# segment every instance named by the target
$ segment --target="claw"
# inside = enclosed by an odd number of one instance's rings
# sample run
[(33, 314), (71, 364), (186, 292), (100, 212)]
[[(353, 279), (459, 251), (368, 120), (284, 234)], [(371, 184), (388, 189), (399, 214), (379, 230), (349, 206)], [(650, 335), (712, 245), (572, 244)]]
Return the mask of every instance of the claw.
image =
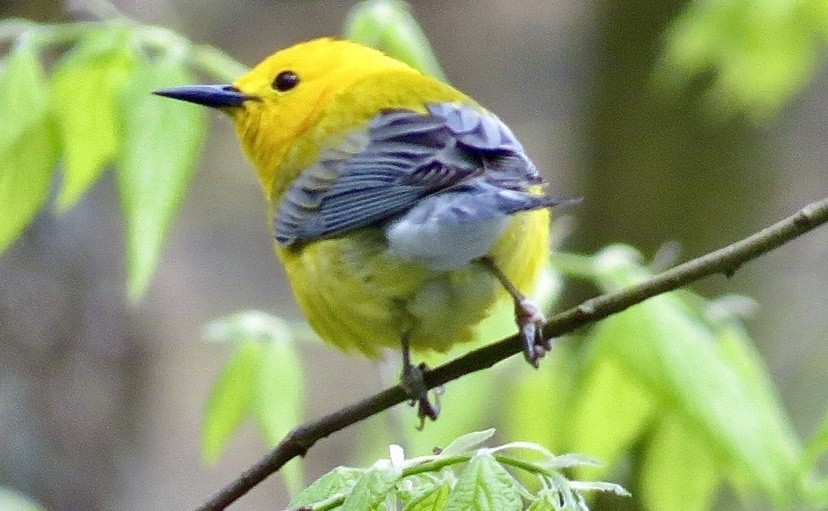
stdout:
[(435, 392), (435, 403), (431, 402), (428, 396), (428, 391), (424, 379), (424, 372), (428, 370), (428, 366), (424, 362), (418, 366), (408, 365), (404, 365), (401, 380), (401, 384), (409, 397), (411, 406), (417, 406), (417, 415), (420, 420), (417, 430), (422, 430), (424, 426), (425, 420), (427, 418), (433, 421), (437, 419), (440, 411), (439, 400), (439, 392)]
[(417, 429), (422, 431), (426, 417), (433, 421), (437, 419), (440, 410), (439, 401), (439, 390), (435, 390), (435, 405), (430, 401), (428, 395), (428, 389), (424, 378), (424, 374), (429, 368), (424, 362), (415, 367), (411, 362), (409, 346), (407, 337), (402, 341), (403, 353), (403, 365), (400, 383), (410, 399), (410, 406), (417, 406), (417, 415), (420, 421)]
[(539, 307), (523, 295), (490, 258), (485, 257), (480, 260), (487, 268), (500, 282), (514, 300), (516, 322), (523, 340), (523, 350), (526, 361), (537, 369), (539, 365), (539, 360), (552, 348), (552, 339), (546, 339), (543, 334), (543, 328), (546, 324), (546, 319)]
[(523, 338), (524, 348), (524, 355), (528, 363), (536, 368), (539, 366), (539, 361), (551, 348), (551, 340), (545, 339), (543, 335), (543, 328), (546, 323), (546, 319), (538, 307), (531, 301), (525, 298), (519, 300), (515, 299), (515, 312), (516, 320)]

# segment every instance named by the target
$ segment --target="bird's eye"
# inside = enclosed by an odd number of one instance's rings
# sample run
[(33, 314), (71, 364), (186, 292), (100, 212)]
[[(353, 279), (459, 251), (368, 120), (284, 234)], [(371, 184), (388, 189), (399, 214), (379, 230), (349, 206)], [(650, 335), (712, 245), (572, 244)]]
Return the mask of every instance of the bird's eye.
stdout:
[(282, 92), (290, 90), (296, 86), (300, 82), (298, 75), (291, 71), (287, 70), (279, 73), (274, 80), (272, 84), (273, 89)]

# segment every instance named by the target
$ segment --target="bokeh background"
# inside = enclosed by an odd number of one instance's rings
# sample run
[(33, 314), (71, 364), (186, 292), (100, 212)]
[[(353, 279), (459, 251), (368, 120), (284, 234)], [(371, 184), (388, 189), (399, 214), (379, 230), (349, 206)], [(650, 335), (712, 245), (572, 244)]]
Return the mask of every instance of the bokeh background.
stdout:
[[(157, 276), (141, 303), (131, 307), (126, 301), (121, 214), (111, 176), (99, 183), (76, 207), (64, 215), (42, 214), (19, 242), (0, 257), (0, 483), (29, 494), (53, 510), (108, 510), (186, 509), (194, 507), (262, 454), (264, 445), (247, 427), (216, 466), (205, 467), (200, 458), (200, 417), (210, 385), (227, 359), (230, 346), (204, 343), (201, 327), (210, 320), (243, 309), (260, 309), (291, 318), (301, 318), (274, 257), (259, 186), (237, 145), (229, 122), (216, 113), (199, 172), (170, 236)], [(556, 191), (585, 198), (565, 248), (589, 253), (613, 241), (633, 244), (649, 258), (668, 240), (680, 243), (682, 259), (702, 254), (756, 230), (828, 193), (828, 70), (821, 64), (805, 88), (764, 124), (709, 113), (693, 91), (670, 95), (652, 86), (652, 69), (664, 42), (664, 29), (686, 6), (685, 2), (524, 0), (418, 1), (410, 2), (450, 79), (510, 124)], [(799, 434), (812, 433), (828, 404), (828, 234), (823, 228), (745, 267), (731, 279), (711, 278), (693, 287), (706, 294), (741, 293), (756, 298), (760, 310), (748, 323)], [(115, 6), (138, 21), (168, 26), (195, 40), (216, 45), (250, 66), (279, 47), (316, 36), (339, 34), (352, 2), (249, 0), (229, 2), (145, 0), (117, 0)], [(308, 347), (303, 354), (309, 369), (308, 416), (318, 416), (381, 387), (382, 377), (370, 363), (320, 347)], [(66, 4), (53, 0), (3, 0), (0, 18), (19, 16), (50, 22), (83, 17), (82, 2)], [(313, 478), (353, 456), (357, 427), (320, 442), (308, 456), (308, 476)], [(275, 477), (232, 508), (239, 510), (280, 508), (287, 501), (284, 489)]]

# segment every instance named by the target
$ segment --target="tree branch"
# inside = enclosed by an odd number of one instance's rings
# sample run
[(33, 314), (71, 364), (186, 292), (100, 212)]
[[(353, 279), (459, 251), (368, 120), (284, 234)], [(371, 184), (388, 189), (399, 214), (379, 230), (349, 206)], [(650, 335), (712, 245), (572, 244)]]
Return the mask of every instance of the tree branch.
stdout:
[[(556, 337), (624, 310), (651, 297), (678, 288), (707, 276), (719, 273), (730, 276), (745, 263), (786, 243), (828, 221), (828, 198), (806, 206), (793, 215), (747, 238), (663, 272), (636, 286), (590, 299), (573, 308), (553, 316), (543, 330), (547, 338)], [(404, 389), (397, 385), (317, 420), (309, 422), (294, 429), (271, 452), (218, 492), (196, 511), (216, 511), (223, 510), (295, 457), (302, 456), (320, 439), (383, 411), (407, 399)], [(513, 336), (474, 351), (427, 372), (424, 377), (428, 388), (434, 388), (464, 375), (484, 369), (522, 351), (522, 342), (518, 336)]]

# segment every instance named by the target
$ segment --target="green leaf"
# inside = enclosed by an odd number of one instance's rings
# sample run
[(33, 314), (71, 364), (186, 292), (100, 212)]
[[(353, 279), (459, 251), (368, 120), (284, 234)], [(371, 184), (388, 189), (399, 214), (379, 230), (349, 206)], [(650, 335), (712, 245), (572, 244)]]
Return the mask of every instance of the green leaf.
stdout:
[(112, 162), (117, 153), (119, 127), (116, 101), (136, 62), (129, 43), (129, 34), (124, 28), (96, 33), (84, 40), (58, 64), (52, 79), (52, 99), (63, 145), (64, 173), (61, 190), (57, 200), (58, 206), (62, 211), (72, 206), (97, 179), (105, 167)]
[(828, 27), (825, 2), (818, 0), (787, 2), (767, 2), (760, 0), (722, 0), (711, 2), (697, 0), (688, 4), (687, 10), (676, 18), (667, 32), (663, 61), (657, 77), (666, 84), (688, 86), (693, 78), (707, 73), (709, 86), (708, 97), (713, 111), (718, 114), (744, 112), (760, 120), (775, 114), (783, 103), (800, 90), (809, 79), (819, 64), (818, 58)]
[(805, 454), (798, 436), (794, 429), (773, 385), (768, 372), (757, 349), (751, 342), (743, 326), (734, 320), (727, 322), (715, 332), (721, 357), (740, 377), (744, 383), (745, 390), (749, 395), (749, 401), (758, 417), (767, 454), (774, 458), (773, 464), (784, 470), (794, 471)]
[(143, 295), (156, 268), (165, 238), (191, 178), (205, 134), (205, 113), (194, 105), (167, 100), (151, 94), (156, 89), (193, 82), (182, 61), (168, 56), (157, 62), (141, 61), (121, 97), (122, 130), (123, 140), (118, 163), (118, 182), (125, 219), (128, 268), (128, 288), (130, 297), (135, 300)]
[(479, 453), (471, 458), (448, 497), (443, 510), (448, 511), (491, 510), (503, 511), (516, 510), (521, 510), (523, 506), (517, 481), (490, 455), (485, 453)]
[(828, 480), (824, 479), (817, 481), (813, 481), (805, 484), (805, 488), (803, 494), (803, 502), (812, 509), (828, 509)]
[(816, 431), (807, 442), (804, 457), (802, 477), (811, 477), (818, 468), (819, 461), (828, 453), (828, 413), (823, 418), (821, 424)]
[[(256, 384), (253, 411), (259, 427), (271, 447), (275, 447), (291, 429), (300, 424), (303, 415), (304, 377), (299, 356), (294, 344), (288, 339), (263, 343), (258, 377)], [(301, 466), (297, 461), (288, 464), (280, 471), (286, 481), (288, 488), (292, 494), (298, 493), (303, 485)]]
[(24, 42), (15, 47), (0, 71), (0, 252), (4, 251), (24, 230), (32, 221), (47, 199), (58, 151), (57, 140), (49, 109), (49, 92), (37, 54), (30, 44)]
[(356, 5), (349, 14), (344, 33), (347, 38), (381, 50), (391, 56), (398, 59), (427, 74), (444, 81), (445, 76), (424, 33), (404, 1), (396, 0), (369, 0)]
[[(767, 493), (779, 507), (793, 500), (798, 463), (787, 438), (781, 438), (776, 427), (768, 427), (766, 405), (756, 402), (755, 380), (751, 380), (729, 357), (723, 356), (715, 335), (678, 295), (670, 293), (653, 298), (605, 320), (596, 328), (608, 354), (620, 363), (626, 373), (636, 375), (641, 385), (668, 410), (680, 417), (690, 432), (704, 440), (708, 448), (734, 476), (750, 482), (754, 487)], [(608, 249), (596, 258), (604, 289), (614, 289), (639, 283), (650, 275), (634, 262), (635, 257), (628, 257), (629, 249), (616, 247)]]
[(326, 500), (338, 494), (343, 494), (351, 491), (357, 483), (366, 472), (366, 470), (346, 467), (337, 467), (318, 479), (293, 499), (289, 504), (289, 508), (294, 509), (311, 506), (316, 503)]
[(481, 445), (491, 438), (495, 433), (495, 428), (468, 433), (457, 438), (447, 445), (440, 453), (440, 457), (452, 457), (466, 453)]
[(215, 463), (230, 439), (250, 411), (254, 402), (262, 358), (263, 345), (257, 341), (249, 341), (239, 345), (236, 351), (217, 379), (212, 389), (205, 413), (202, 437), (202, 454), (207, 463)]
[(649, 511), (704, 511), (709, 509), (716, 491), (724, 476), (714, 459), (707, 443), (688, 431), (676, 416), (667, 416), (661, 422), (647, 445), (640, 476), (641, 498)]
[(363, 473), (346, 498), (342, 506), (342, 511), (371, 511), (377, 509), (385, 500), (387, 495), (399, 479), (402, 471), (388, 463), (373, 467), (364, 473)]
[(655, 411), (655, 403), (650, 393), (637, 381), (636, 376), (605, 355), (600, 338), (602, 334), (599, 329), (587, 343), (595, 349), (595, 360), (585, 372), (578, 395), (574, 398), (568, 411), (570, 421), (568, 449), (577, 452), (584, 452), (605, 462), (602, 466), (581, 466), (575, 472), (579, 478), (600, 478), (617, 462), (620, 455), (633, 444), (643, 432)]
[[(205, 327), (205, 337), (213, 341), (238, 345), (251, 342), (261, 343), (259, 367), (253, 381), (254, 393), (251, 411), (260, 431), (270, 446), (275, 446), (294, 427), (301, 421), (304, 392), (304, 377), (299, 355), (296, 349), (295, 329), (283, 319), (260, 311), (252, 310), (236, 313), (212, 322)], [(300, 459), (288, 463), (280, 472), (285, 479), (290, 493), (294, 495), (300, 491), (303, 485)]]
[(545, 493), (531, 503), (527, 509), (527, 511), (555, 511), (560, 508), (555, 506), (555, 499), (559, 498), (556, 493), (548, 492), (550, 493)]
[(447, 482), (428, 489), (410, 501), (403, 509), (403, 511), (442, 511), (449, 495), (451, 491), (451, 487)]
[[(397, 499), (403, 506), (407, 506), (411, 501), (419, 498), (425, 494), (435, 489), (435, 487), (440, 481), (434, 477), (435, 471), (426, 471), (426, 472), (409, 475), (397, 485), (396, 492)], [(395, 457), (392, 452), (390, 458), (391, 463), (395, 463), (394, 459)], [(388, 450), (396, 448), (402, 449), (401, 447), (395, 445)], [(445, 469), (446, 474), (451, 469)]]
[(623, 487), (614, 483), (599, 481), (570, 481), (569, 485), (571, 489), (581, 494), (585, 492), (600, 492), (611, 493), (618, 496), (627, 497), (632, 495)]
[(43, 511), (46, 509), (27, 497), (13, 490), (4, 487), (0, 487), (0, 510), (7, 511)]

